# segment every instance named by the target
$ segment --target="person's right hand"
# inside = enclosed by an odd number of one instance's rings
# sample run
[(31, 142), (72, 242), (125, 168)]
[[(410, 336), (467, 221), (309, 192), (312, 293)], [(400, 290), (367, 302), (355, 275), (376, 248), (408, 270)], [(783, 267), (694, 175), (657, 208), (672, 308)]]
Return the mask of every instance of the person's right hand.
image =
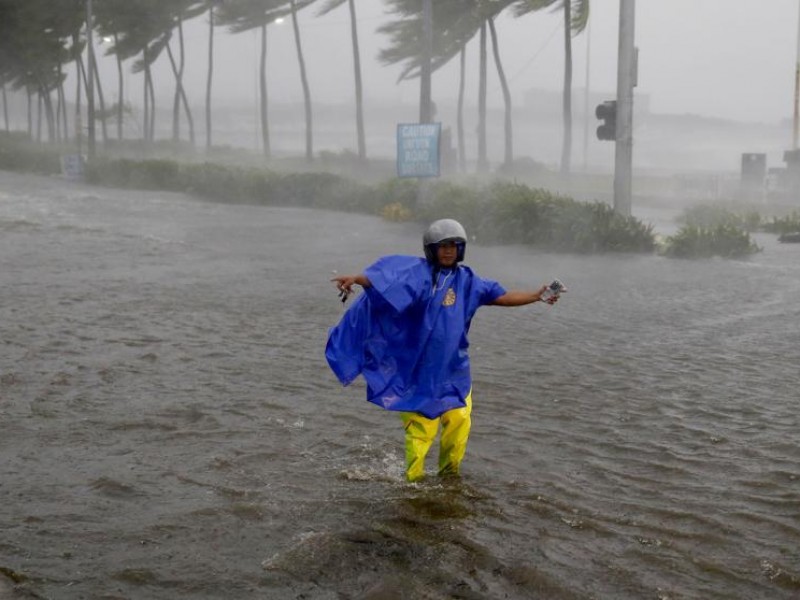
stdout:
[(333, 278), (331, 281), (336, 283), (336, 286), (339, 291), (339, 296), (342, 302), (342, 303), (346, 302), (349, 296), (353, 291), (352, 286), (358, 282), (359, 276), (357, 275), (342, 275)]
[(331, 281), (336, 283), (336, 286), (339, 291), (348, 294), (352, 293), (352, 287), (356, 282), (357, 276), (353, 275), (343, 275), (334, 277)]

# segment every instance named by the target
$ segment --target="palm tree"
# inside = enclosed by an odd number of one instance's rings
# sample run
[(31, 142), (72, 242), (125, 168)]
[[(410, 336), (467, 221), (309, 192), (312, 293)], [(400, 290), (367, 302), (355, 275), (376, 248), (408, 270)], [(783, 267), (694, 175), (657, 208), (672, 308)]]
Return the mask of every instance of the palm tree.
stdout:
[(62, 84), (64, 77), (58, 66), (69, 59), (68, 49), (64, 45), (70, 33), (79, 29), (83, 14), (74, 10), (73, 3), (66, 1), (53, 8), (44, 0), (14, 1), (8, 0), (0, 5), (0, 72), (0, 79), (15, 89), (25, 89), (29, 98), (29, 132), (33, 133), (31, 102), (33, 95), (38, 95), (39, 121), (37, 129), (41, 131), (42, 110), (47, 122), (48, 137), (52, 141), (56, 140), (55, 119), (51, 93)]
[(487, 20), (491, 36), (493, 53), (497, 71), (501, 84), (504, 100), (505, 111), (504, 126), (504, 137), (505, 141), (504, 152), (504, 165), (511, 167), (513, 160), (513, 134), (512, 129), (511, 96), (510, 91), (499, 54), (499, 49), (498, 38), (494, 21), (494, 17)]
[(214, 47), (215, 8), (222, 4), (224, 0), (207, 0), (206, 3), (208, 11), (209, 32), (208, 35), (208, 64), (206, 90), (205, 115), (206, 125), (206, 150), (210, 151), (212, 144), (212, 115), (211, 108), (213, 69)]
[(114, 13), (112, 29), (116, 34), (114, 51), (122, 61), (141, 54), (141, 58), (136, 60), (132, 69), (134, 73), (144, 72), (143, 106), (144, 112), (143, 136), (146, 141), (154, 140), (155, 124), (155, 96), (151, 69), (152, 65), (169, 42), (169, 36), (173, 22), (173, 14), (169, 5), (159, 0), (140, 0), (136, 2), (122, 2), (119, 6), (119, 12)]
[(572, 37), (583, 31), (588, 23), (589, 15), (589, 0), (520, 0), (515, 6), (514, 14), (519, 17), (541, 9), (553, 7), (554, 10), (561, 10), (564, 14), (564, 34), (565, 56), (563, 92), (562, 102), (563, 122), (563, 136), (561, 163), (561, 173), (567, 176), (571, 170), (572, 136), (572, 105), (571, 101), (572, 89)]
[(459, 85), (457, 108), (457, 135), (458, 157), (459, 171), (466, 172), (466, 160), (464, 138), (463, 109), (464, 102), (465, 88), (466, 54), (466, 50), (463, 46), (460, 52)]
[(305, 139), (305, 144), (306, 160), (310, 163), (313, 159), (313, 122), (311, 100), (310, 92), (302, 46), (300, 32), (297, 17), (298, 10), (306, 6), (310, 5), (313, 0), (303, 0), (299, 5), (297, 0), (289, 0), (289, 5), (292, 21), (299, 67), (304, 100), (305, 122), (306, 126)]
[[(100, 36), (104, 39), (112, 42), (105, 50), (106, 55), (114, 55), (116, 61), (118, 82), (117, 91), (117, 104), (112, 108), (116, 110), (117, 133), (117, 140), (123, 140), (124, 108), (124, 99), (125, 95), (124, 82), (123, 61), (140, 52), (141, 48), (132, 49), (130, 37), (139, 35), (134, 30), (139, 27), (138, 18), (149, 18), (142, 12), (137, 10), (129, 0), (94, 0), (94, 13), (95, 25)], [(146, 103), (144, 107), (148, 112), (149, 102), (149, 95), (145, 95)], [(149, 124), (150, 120), (146, 117), (145, 121)], [(145, 131), (150, 129), (146, 126)]]
[(239, 33), (256, 29), (260, 30), (261, 36), (260, 64), (259, 69), (259, 84), (260, 116), (263, 152), (266, 158), (271, 158), (270, 137), (269, 133), (266, 67), (267, 49), (267, 26), (285, 15), (285, 0), (232, 0), (222, 6), (219, 12), (219, 19), (222, 24), (227, 25), (232, 33)]
[(355, 0), (327, 0), (327, 2), (320, 11), (318, 15), (324, 15), (347, 2), (349, 7), (351, 30), (351, 41), (353, 52), (354, 73), (355, 81), (356, 111), (357, 143), (359, 160), (363, 162), (366, 158), (366, 147), (363, 108), (363, 92), (361, 67), (357, 23), (355, 4)]
[[(512, 4), (514, 0), (437, 0), (433, 4), (435, 30), (433, 47), (432, 70), (436, 70), (451, 60), (456, 54), (460, 54), (470, 40), (478, 33), (480, 48), (479, 83), (478, 171), (489, 170), (486, 148), (486, 46), (488, 22)], [(403, 80), (419, 76), (421, 68), (420, 38), (421, 24), (419, 0), (388, 0), (391, 12), (400, 15), (401, 19), (382, 26), (378, 30), (390, 36), (390, 45), (379, 52), (379, 59), (386, 64), (406, 62), (398, 79)], [(498, 72), (503, 88), (507, 90), (504, 74), (501, 67)], [(463, 148), (463, 128), (459, 127), (459, 147)], [(459, 116), (463, 109), (463, 94), (460, 94)], [(499, 53), (495, 53), (495, 64), (500, 65)], [(507, 138), (512, 134), (510, 126), (505, 129)], [(510, 102), (505, 109), (510, 120)], [(463, 85), (463, 69), (460, 84)], [(511, 147), (507, 139), (506, 147)], [(510, 101), (510, 94), (505, 98)]]
[[(189, 137), (193, 147), (195, 143), (194, 122), (183, 84), (183, 78), (185, 62), (185, 50), (183, 30), (183, 21), (191, 19), (205, 12), (205, 5), (197, 0), (170, 0), (175, 27), (178, 33), (179, 51), (179, 58), (177, 66), (170, 44), (165, 45), (172, 70), (176, 80), (176, 88), (173, 103), (173, 141), (177, 142), (180, 137), (180, 107), (182, 102), (186, 114), (189, 130)], [(170, 31), (166, 35), (172, 36)]]

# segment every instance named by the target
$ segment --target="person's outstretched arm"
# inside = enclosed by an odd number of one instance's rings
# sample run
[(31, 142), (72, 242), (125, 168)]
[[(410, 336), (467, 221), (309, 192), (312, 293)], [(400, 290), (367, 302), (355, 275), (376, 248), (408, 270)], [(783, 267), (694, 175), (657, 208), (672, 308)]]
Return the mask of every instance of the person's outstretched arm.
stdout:
[(337, 289), (341, 292), (349, 295), (352, 291), (352, 286), (356, 284), (364, 288), (368, 288), (371, 287), (371, 281), (362, 273), (354, 275), (342, 275), (331, 279), (332, 282), (336, 282)]
[[(536, 302), (541, 301), (541, 297), (547, 288), (546, 284), (536, 291), (511, 290), (500, 296), (491, 305), (510, 307), (526, 305)], [(558, 296), (554, 296), (547, 300), (548, 305), (557, 302)]]

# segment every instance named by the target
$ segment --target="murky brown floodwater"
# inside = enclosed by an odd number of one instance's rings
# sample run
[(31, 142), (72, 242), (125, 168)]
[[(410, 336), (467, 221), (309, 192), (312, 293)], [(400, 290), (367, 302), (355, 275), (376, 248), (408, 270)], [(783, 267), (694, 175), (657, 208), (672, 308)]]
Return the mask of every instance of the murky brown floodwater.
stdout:
[(654, 257), (542, 255), (520, 247), (467, 249), (467, 263), (510, 287), (533, 286), (558, 275), (572, 290), (556, 307), (483, 308), (471, 332), (475, 390), (474, 428), (461, 483), (444, 485), (434, 477), (418, 486), (402, 480), (402, 433), (397, 417), (364, 402), (362, 386), (341, 389), (323, 359), (325, 335), (341, 314), (330, 272), (358, 270), (384, 252), (419, 253), (420, 228), (357, 215), (202, 203), (180, 195), (105, 190), (53, 179), (0, 174), (0, 596), (52, 598), (211, 599), (462, 598), (782, 600), (800, 598), (800, 248), (759, 236), (764, 252), (747, 261), (676, 261)]

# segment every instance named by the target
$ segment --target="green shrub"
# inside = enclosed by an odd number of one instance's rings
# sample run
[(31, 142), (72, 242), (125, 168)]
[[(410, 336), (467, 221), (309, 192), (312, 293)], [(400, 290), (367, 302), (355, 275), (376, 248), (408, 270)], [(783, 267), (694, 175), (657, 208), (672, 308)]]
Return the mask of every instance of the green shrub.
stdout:
[(438, 218), (451, 217), (463, 223), (472, 238), (484, 243), (515, 243), (532, 245), (542, 249), (575, 252), (652, 252), (654, 247), (652, 228), (631, 217), (621, 217), (607, 204), (577, 202), (571, 198), (517, 183), (497, 182), (482, 184), (472, 181), (457, 183), (441, 180), (427, 182), (420, 200), (420, 181), (413, 179), (392, 178), (375, 185), (365, 185), (343, 176), (327, 172), (297, 172), (277, 173), (264, 168), (246, 168), (211, 163), (187, 164), (168, 159), (133, 160), (129, 159), (109, 160), (99, 157), (86, 166), (86, 178), (91, 183), (124, 188), (183, 191), (216, 201), (276, 206), (308, 207), (383, 215), (394, 220), (414, 219), (426, 223)]
[(87, 181), (92, 183), (132, 189), (180, 191), (184, 190), (183, 181), (180, 175), (180, 165), (176, 161), (163, 159), (155, 159), (138, 161), (129, 159), (110, 160), (96, 159), (86, 164), (85, 171)]
[(708, 258), (716, 256), (727, 258), (741, 258), (760, 251), (759, 247), (752, 241), (748, 232), (732, 225), (726, 224), (708, 228), (702, 228), (688, 225), (683, 227), (678, 233), (666, 239), (664, 254), (671, 257), (682, 258)]
[(484, 222), (488, 215), (485, 206), (480, 189), (476, 186), (462, 186), (443, 180), (432, 183), (429, 187), (427, 197), (423, 198), (422, 204), (417, 206), (417, 219), (426, 223), (443, 218), (454, 218), (462, 224), (473, 239), (485, 240)]
[(761, 226), (761, 216), (756, 210), (750, 210), (743, 212), (736, 212), (727, 206), (718, 204), (705, 204), (685, 209), (678, 221), (686, 225), (703, 229), (711, 229), (721, 226), (730, 226), (750, 232), (756, 231)]
[(773, 217), (771, 222), (763, 224), (763, 231), (770, 233), (783, 234), (796, 232), (800, 232), (800, 212), (794, 210), (791, 214), (783, 217)]
[(419, 192), (419, 183), (416, 179), (402, 178), (394, 177), (370, 187), (366, 192), (375, 204), (382, 210), (384, 206), (398, 204), (408, 210), (412, 215), (416, 214), (418, 194)]
[(45, 174), (57, 174), (61, 172), (60, 152), (58, 148), (33, 142), (26, 132), (0, 132), (0, 169)]

